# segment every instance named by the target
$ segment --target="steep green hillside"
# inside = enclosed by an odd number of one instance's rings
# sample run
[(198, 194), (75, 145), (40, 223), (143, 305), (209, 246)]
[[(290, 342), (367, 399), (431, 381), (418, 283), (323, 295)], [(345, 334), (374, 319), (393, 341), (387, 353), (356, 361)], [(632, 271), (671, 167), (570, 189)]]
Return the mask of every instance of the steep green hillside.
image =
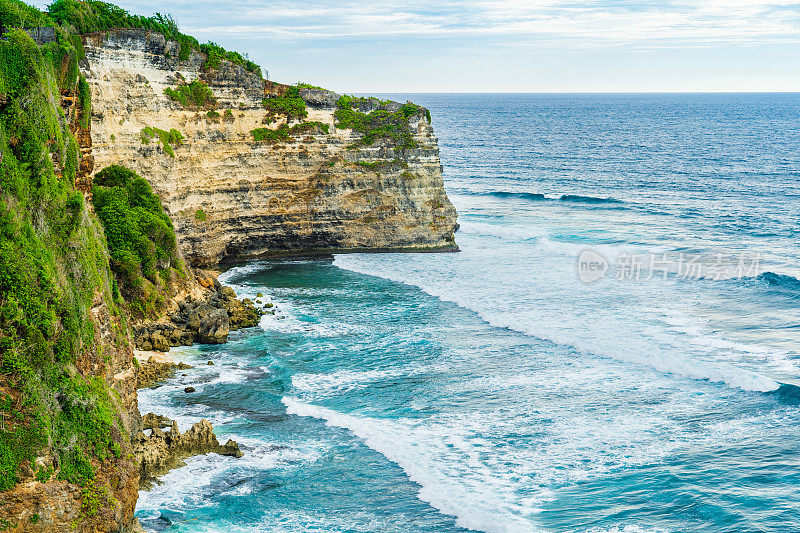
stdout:
[[(84, 194), (73, 186), (80, 171), (80, 154), (76, 133), (89, 126), (91, 106), (89, 88), (77, 67), (84, 54), (80, 34), (115, 27), (141, 27), (160, 32), (182, 43), (181, 56), (195, 49), (207, 53), (209, 69), (223, 57), (260, 74), (258, 66), (211, 43), (204, 45), (180, 33), (170, 16), (136, 17), (115, 6), (98, 1), (56, 0), (45, 14), (16, 0), (0, 0), (0, 27), (7, 29), (0, 42), (0, 492), (10, 490), (23, 480), (45, 481), (53, 477), (85, 487), (81, 515), (94, 516), (100, 507), (120, 507), (106, 487), (122, 490), (112, 482), (130, 442), (123, 420), (128, 414), (117, 391), (110, 388), (112, 353), (130, 343), (129, 318), (157, 315), (169, 294), (188, 277), (177, 250), (172, 224), (146, 180), (121, 167), (110, 167), (97, 174), (92, 191), (94, 212), (84, 204)], [(20, 28), (53, 26), (56, 42), (39, 46)], [(0, 531), (12, 524), (0, 519)]]
[(94, 207), (104, 227), (111, 259), (111, 266), (120, 291), (133, 315), (142, 317), (157, 314), (163, 307), (166, 295), (171, 293), (176, 279), (186, 279), (186, 269), (177, 251), (176, 240), (172, 223), (164, 211), (158, 196), (153, 193), (147, 181), (124, 167), (110, 166), (95, 174), (92, 191)]
[[(5, 490), (15, 486), (23, 469), (34, 468), (38, 478), (47, 478), (54, 471), (52, 465), (31, 465), (30, 460), (50, 446), (60, 478), (84, 485), (93, 477), (97, 467), (112, 456), (120, 456), (123, 437), (119, 420), (104, 381), (95, 376), (77, 372), (77, 360), (89, 356), (102, 360), (90, 311), (96, 295), (109, 304), (111, 315), (122, 318), (112, 297), (107, 247), (97, 218), (87, 212), (82, 193), (72, 187), (78, 167), (78, 147), (67, 117), (60, 104), (62, 93), (76, 93), (78, 82), (77, 51), (69, 40), (40, 47), (23, 31), (12, 30), (0, 44), (0, 93), (4, 102), (0, 108), (0, 298), (0, 415), (4, 424), (0, 430), (0, 489)], [(125, 342), (125, 336), (120, 333), (119, 342)]]

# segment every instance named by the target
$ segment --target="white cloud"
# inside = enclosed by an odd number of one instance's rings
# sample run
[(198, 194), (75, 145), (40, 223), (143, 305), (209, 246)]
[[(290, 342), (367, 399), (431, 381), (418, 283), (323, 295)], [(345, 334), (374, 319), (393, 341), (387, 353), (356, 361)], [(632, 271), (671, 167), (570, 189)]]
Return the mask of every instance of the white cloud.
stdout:
[(800, 2), (783, 0), (713, 0), (636, 3), (632, 2), (547, 0), (473, 0), (465, 2), (384, 2), (378, 3), (356, 2), (314, 3), (314, 7), (306, 8), (298, 4), (245, 4), (238, 8), (225, 7), (229, 16), (236, 20), (213, 26), (197, 25), (185, 29), (205, 35), (277, 37), (297, 40), (391, 36), (455, 38), (462, 37), (518, 40), (522, 45), (532, 42), (570, 47), (602, 46), (657, 47), (769, 42), (800, 42)]

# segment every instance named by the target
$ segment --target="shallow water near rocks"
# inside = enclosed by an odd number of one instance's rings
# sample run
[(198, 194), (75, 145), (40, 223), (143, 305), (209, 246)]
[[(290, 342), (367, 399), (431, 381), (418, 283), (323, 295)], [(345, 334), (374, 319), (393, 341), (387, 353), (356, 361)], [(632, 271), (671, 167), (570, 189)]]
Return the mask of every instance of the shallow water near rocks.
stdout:
[[(193, 458), (140, 497), (136, 513), (145, 528), (174, 531), (710, 531), (788, 531), (800, 529), (800, 400), (794, 385), (800, 376), (800, 299), (798, 231), (800, 173), (789, 149), (800, 141), (796, 118), (800, 105), (797, 95), (564, 96), (416, 95), (410, 98), (431, 108), (441, 147), (448, 193), (460, 212), (459, 254), (358, 254), (327, 260), (287, 260), (236, 267), (221, 276), (243, 296), (264, 293), (280, 310), (256, 328), (232, 334), (229, 344), (176, 349), (194, 367), (158, 388), (140, 391), (140, 409), (174, 417), (182, 427), (207, 417), (222, 440), (233, 437), (246, 453), (242, 459), (212, 455)], [(624, 254), (682, 254), (759, 254), (759, 270), (747, 276), (680, 277), (675, 271), (645, 279), (615, 280), (614, 271)], [(575, 271), (578, 255), (589, 247), (611, 262), (610, 274), (594, 284), (581, 283)]]

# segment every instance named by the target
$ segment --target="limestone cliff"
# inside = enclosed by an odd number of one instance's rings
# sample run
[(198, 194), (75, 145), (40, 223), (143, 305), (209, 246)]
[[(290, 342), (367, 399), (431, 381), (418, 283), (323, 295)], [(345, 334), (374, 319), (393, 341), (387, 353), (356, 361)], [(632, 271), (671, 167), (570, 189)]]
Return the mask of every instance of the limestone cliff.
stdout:
[[(416, 147), (400, 149), (384, 143), (353, 147), (360, 134), (334, 127), (337, 95), (324, 90), (301, 89), (309, 111), (308, 120), (328, 125), (329, 135), (318, 129), (288, 142), (272, 143), (254, 141), (250, 131), (266, 125), (262, 97), (279, 93), (287, 87), (263, 81), (243, 68), (223, 60), (217, 70), (203, 70), (204, 55), (194, 51), (187, 61), (178, 61), (180, 45), (154, 33), (125, 28), (86, 36), (83, 71), (90, 85), (93, 105), (92, 134), (95, 169), (121, 163), (147, 178), (172, 216), (183, 256), (193, 265), (207, 265), (269, 256), (363, 250), (455, 250), (456, 213), (444, 191), (436, 137), (424, 112), (409, 118)], [(187, 109), (165, 96), (164, 89), (200, 78), (207, 82), (217, 100), (216, 113)], [(157, 141), (144, 145), (141, 134), (144, 127), (179, 130), (185, 140), (170, 156)]]

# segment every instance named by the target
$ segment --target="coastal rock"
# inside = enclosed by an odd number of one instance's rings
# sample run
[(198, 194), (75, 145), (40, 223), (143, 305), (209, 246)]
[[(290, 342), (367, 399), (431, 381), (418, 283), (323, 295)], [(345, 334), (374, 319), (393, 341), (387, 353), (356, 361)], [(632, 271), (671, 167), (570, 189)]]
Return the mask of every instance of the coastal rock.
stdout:
[[(211, 424), (204, 419), (196, 423), (182, 435), (176, 422), (162, 416), (150, 413), (144, 417), (143, 429), (151, 432), (149, 436), (140, 430), (134, 438), (133, 454), (139, 469), (142, 486), (147, 486), (156, 476), (161, 475), (174, 468), (184, 465), (183, 459), (196, 455), (212, 453), (239, 458), (244, 456), (236, 442), (229, 439), (224, 445), (220, 445)], [(169, 427), (169, 431), (162, 431), (164, 427)]]
[(221, 286), (216, 277), (200, 270), (195, 270), (196, 283), (206, 291), (204, 299), (194, 299), (189, 295), (174, 304), (177, 308), (166, 317), (157, 321), (145, 320), (133, 328), (134, 343), (137, 349), (149, 351), (153, 350), (165, 352), (171, 347), (189, 345), (197, 343), (208, 344), (226, 343), (230, 331), (257, 326), (263, 312), (256, 308), (249, 299), (238, 300), (233, 289)]
[(220, 446), (217, 452), (221, 455), (232, 456), (238, 458), (242, 457), (244, 455), (239, 448), (238, 444), (234, 440), (229, 439), (225, 444)]
[(168, 351), (170, 346), (166, 338), (161, 334), (156, 332), (151, 335), (150, 340), (153, 350), (158, 351), (164, 352)]
[(227, 310), (223, 309), (215, 309), (209, 311), (202, 315), (196, 338), (198, 343), (209, 344), (218, 344), (227, 342), (227, 338), (230, 330), (229, 316)]
[(192, 367), (184, 363), (162, 362), (151, 356), (147, 361), (140, 363), (135, 372), (136, 384), (136, 388), (149, 388), (170, 377), (178, 370), (188, 369)]

